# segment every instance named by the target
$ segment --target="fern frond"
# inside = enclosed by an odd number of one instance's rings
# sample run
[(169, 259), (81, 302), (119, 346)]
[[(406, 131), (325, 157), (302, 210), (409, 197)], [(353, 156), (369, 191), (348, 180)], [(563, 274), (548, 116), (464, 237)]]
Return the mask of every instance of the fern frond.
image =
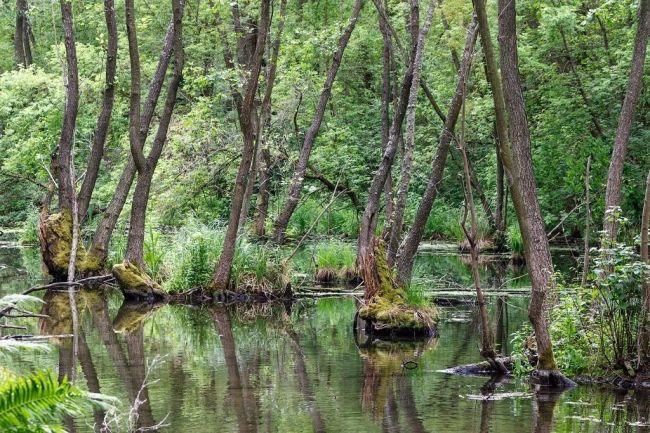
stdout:
[(35, 427), (39, 431), (62, 431), (57, 425), (62, 415), (67, 414), (74, 415), (80, 412), (79, 404), (84, 398), (84, 393), (65, 380), (60, 384), (56, 377), (50, 372), (37, 371), (26, 376), (20, 376), (11, 378), (0, 385), (0, 430), (9, 432), (34, 431)]

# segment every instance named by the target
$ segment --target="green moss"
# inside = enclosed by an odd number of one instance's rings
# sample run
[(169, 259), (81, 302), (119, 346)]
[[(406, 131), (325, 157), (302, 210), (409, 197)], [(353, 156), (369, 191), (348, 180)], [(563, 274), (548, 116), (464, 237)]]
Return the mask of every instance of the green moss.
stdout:
[(549, 350), (538, 353), (538, 359), (537, 368), (541, 370), (557, 370), (557, 365), (555, 360), (554, 355), (552, 350)]
[(157, 283), (153, 280), (137, 265), (127, 261), (114, 265), (112, 269), (113, 276), (116, 278), (125, 297), (130, 298), (145, 298), (152, 296), (164, 298), (165, 294)]
[[(44, 251), (43, 258), (46, 265), (51, 274), (56, 277), (64, 277), (67, 273), (72, 241), (72, 214), (70, 210), (66, 209), (59, 213), (52, 214), (46, 217), (41, 225), (41, 237), (42, 247)], [(99, 257), (88, 253), (85, 249), (82, 243), (79, 243), (76, 256), (76, 269), (78, 274), (83, 275), (88, 275), (96, 273), (102, 269), (102, 263)]]
[(408, 329), (421, 330), (433, 328), (437, 320), (437, 310), (433, 307), (414, 307), (407, 304), (407, 295), (404, 289), (395, 283), (387, 263), (385, 248), (381, 242), (375, 248), (375, 263), (379, 286), (376, 294), (363, 306), (359, 310), (359, 317), (372, 322), (376, 329), (392, 329), (399, 330)]

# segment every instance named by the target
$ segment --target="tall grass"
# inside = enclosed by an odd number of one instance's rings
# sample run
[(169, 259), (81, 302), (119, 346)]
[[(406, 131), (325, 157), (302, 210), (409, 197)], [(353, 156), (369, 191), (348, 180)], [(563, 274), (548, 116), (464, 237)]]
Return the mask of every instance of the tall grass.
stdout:
[(171, 292), (179, 292), (193, 287), (202, 286), (209, 282), (214, 265), (222, 249), (224, 233), (222, 229), (208, 226), (191, 220), (187, 225), (177, 231), (171, 238), (169, 250), (165, 258), (164, 267), (168, 277), (164, 284), (165, 288)]
[(506, 243), (511, 252), (522, 257), (523, 257), (524, 253), (524, 245), (522, 236), (518, 226), (512, 225), (508, 227), (506, 234)]
[(464, 239), (464, 234), (459, 222), (462, 215), (460, 209), (452, 207), (441, 201), (433, 207), (425, 226), (425, 237), (429, 239), (441, 239), (457, 241)]
[[(312, 230), (310, 235), (315, 237), (332, 235), (341, 236), (348, 238), (356, 238), (359, 228), (359, 220), (356, 211), (347, 207), (339, 208), (333, 206), (327, 209), (318, 222)], [(323, 210), (323, 205), (320, 201), (313, 199), (306, 199), (296, 210), (292, 216), (287, 229), (287, 235), (291, 238), (297, 238), (306, 233)]]

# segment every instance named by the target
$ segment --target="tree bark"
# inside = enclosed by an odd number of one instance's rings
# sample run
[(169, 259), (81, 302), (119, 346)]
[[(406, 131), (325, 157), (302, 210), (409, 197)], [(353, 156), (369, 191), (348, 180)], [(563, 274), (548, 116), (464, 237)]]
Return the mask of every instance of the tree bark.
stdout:
[(72, 202), (75, 191), (74, 185), (71, 181), (72, 151), (74, 139), (79, 100), (78, 71), (72, 12), (72, 4), (67, 0), (61, 0), (60, 5), (61, 9), (64, 37), (64, 43), (66, 54), (66, 97), (63, 120), (63, 124), (58, 146), (59, 204), (61, 211), (72, 209)]
[[(388, 143), (390, 130), (390, 109), (392, 89), (391, 84), (392, 60), (392, 54), (391, 33), (388, 27), (386, 20), (380, 15), (378, 22), (380, 31), (382, 35), (383, 46), (382, 55), (382, 90), (380, 111), (381, 127), (381, 151), (384, 152)], [(386, 219), (389, 221), (393, 211), (393, 197), (392, 176), (389, 175), (385, 184), (384, 194), (385, 196)]]
[(28, 7), (26, 0), (16, 0), (16, 20), (14, 38), (14, 50), (16, 67), (29, 67), (29, 64), (26, 57), (25, 47), (25, 43), (29, 44), (29, 37), (25, 32), (27, 19), (26, 14)]
[[(470, 247), (471, 267), (473, 283), (477, 297), (479, 316), (480, 342), (480, 355), (487, 360), (494, 369), (504, 374), (508, 372), (504, 364), (497, 359), (497, 355), (494, 349), (494, 337), (488, 316), (486, 300), (481, 287), (479, 268), (478, 225), (472, 189), (472, 182), (469, 159), (467, 155), (465, 144), (466, 100), (467, 89), (466, 76), (461, 84), (462, 91), (461, 131), (458, 146), (463, 161), (463, 182), (465, 198), (465, 207), (461, 226)], [(470, 218), (470, 228), (465, 227), (468, 214)]]
[(135, 13), (134, 0), (125, 0), (126, 29), (127, 31), (128, 47), (130, 63), (130, 74), (131, 78), (129, 116), (129, 138), (131, 153), (137, 170), (139, 175), (143, 175), (146, 168), (146, 162), (143, 149), (144, 143), (139, 134), (139, 130), (141, 113), (141, 76), (136, 24), (135, 21)]
[[(368, 257), (373, 254), (374, 244), (374, 234), (377, 223), (377, 219), (381, 196), (386, 181), (390, 173), (398, 146), (398, 138), (401, 133), (401, 126), (404, 119), (410, 91), (418, 46), (415, 42), (411, 48), (411, 54), (409, 58), (408, 67), (405, 72), (400, 91), (399, 99), (395, 108), (388, 141), (378, 168), (373, 177), (369, 191), (367, 201), (361, 221), (358, 238), (357, 265), (361, 265), (368, 262)], [(411, 2), (411, 8), (410, 19), (412, 24), (410, 25), (411, 31), (419, 31), (419, 10), (417, 2)], [(412, 35), (412, 39), (417, 41), (417, 35)], [(377, 10), (381, 10), (379, 5)], [(379, 4), (376, 0), (375, 5)]]
[(435, 3), (431, 2), (423, 26), (420, 30), (417, 39), (417, 50), (414, 62), (413, 72), (406, 112), (406, 141), (402, 158), (400, 182), (398, 188), (395, 205), (391, 216), (390, 227), (391, 227), (389, 240), (387, 248), (387, 260), (389, 267), (393, 268), (402, 233), (406, 206), (411, 177), (413, 155), (415, 144), (415, 122), (418, 90), (420, 86), (421, 74), (424, 55), (425, 39), (430, 27)]
[(327, 75), (312, 122), (306, 133), (291, 183), (287, 199), (274, 224), (273, 238), (275, 242), (280, 243), (284, 242), (286, 229), (290, 219), (298, 204), (310, 155), (317, 135), (324, 116), (325, 111), (331, 95), (331, 91), (346, 47), (357, 22), (364, 0), (356, 0), (352, 12), (351, 17), (347, 26), (340, 38), (329, 69)]
[[(265, 143), (266, 139), (264, 133), (270, 126), (270, 121), (272, 97), (272, 93), (275, 82), (277, 67), (277, 63), (285, 21), (286, 9), (286, 0), (281, 0), (277, 32), (271, 48), (271, 60), (266, 73), (266, 86), (264, 95), (261, 106), (261, 109), (256, 140), (257, 158), (261, 164), (259, 164), (259, 179), (258, 204), (253, 225), (253, 232), (258, 236), (264, 235), (264, 225), (268, 209), (269, 197), (268, 186), (270, 175), (270, 153)], [(248, 214), (248, 210), (257, 168), (252, 166), (252, 176), (250, 176), (244, 203), (244, 208), (240, 217), (240, 227), (244, 224)], [(262, 205), (266, 207), (265, 209), (259, 209)]]
[[(182, 23), (183, 12), (181, 0), (172, 0), (173, 18), (173, 31), (172, 44), (174, 56), (174, 65), (173, 74), (168, 85), (167, 94), (157, 131), (153, 141), (151, 149), (138, 176), (138, 180), (133, 196), (130, 221), (130, 228), (127, 241), (125, 261), (143, 267), (144, 230), (145, 226), (146, 212), (153, 175), (167, 138), (168, 129), (176, 102), (178, 89), (181, 83), (184, 63), (184, 57)], [(138, 115), (138, 126), (142, 120)], [(138, 144), (145, 143), (143, 139)]]
[[(650, 276), (645, 275), (643, 286), (643, 299), (641, 319), (641, 325), (638, 338), (638, 358), (639, 369), (647, 375), (650, 371)], [(648, 246), (648, 232), (650, 224), (650, 171), (647, 177), (641, 226), (640, 259), (643, 263), (650, 264)]]
[(457, 86), (439, 139), (439, 143), (433, 160), (431, 173), (411, 227), (400, 248), (397, 263), (397, 280), (404, 285), (410, 281), (414, 259), (423, 236), (426, 223), (438, 193), (443, 176), (445, 164), (451, 141), (462, 103), (462, 84), (469, 76), (474, 48), (478, 33), (477, 28), (477, 21), (475, 17), (468, 27), (466, 39)]
[(641, 91), (648, 39), (650, 35), (650, 0), (639, 0), (638, 21), (627, 91), (624, 99), (619, 117), (618, 126), (609, 168), (605, 199), (605, 214), (603, 224), (604, 230), (610, 239), (615, 239), (617, 234), (618, 226), (616, 221), (609, 217), (609, 212), (620, 205), (622, 177), (627, 145), (631, 131), (635, 106)]
[(591, 218), (590, 195), (591, 162), (592, 155), (589, 155), (587, 159), (585, 175), (585, 204), (586, 210), (585, 221), (585, 225), (583, 237), (583, 264), (581, 280), (581, 286), (585, 287), (587, 283), (587, 279), (589, 270), (589, 242)]
[(253, 117), (254, 101), (257, 90), (266, 40), (270, 19), (270, 0), (263, 0), (256, 42), (249, 79), (246, 88), (246, 93), (243, 100), (240, 121), (240, 125), (244, 138), (244, 144), (240, 164), (236, 178), (228, 225), (225, 236), (222, 251), (211, 284), (212, 290), (224, 290), (228, 288), (232, 262), (234, 257), (238, 227), (247, 181), (250, 174), (251, 164), (255, 151), (255, 140), (256, 132), (253, 125)]
[[(575, 385), (560, 373), (556, 366), (548, 324), (548, 296), (553, 288), (553, 268), (548, 241), (536, 193), (536, 183), (533, 171), (530, 135), (518, 69), (516, 30), (516, 11), (515, 0), (499, 0), (499, 40), (501, 65), (503, 76), (503, 90), (509, 120), (512, 160), (502, 156), (510, 177), (513, 199), (524, 243), (526, 259), (532, 285), (529, 315), (535, 334), (538, 353), (538, 362), (536, 368), (536, 376), (543, 382), (556, 387), (565, 387)], [(486, 18), (484, 6), (481, 0), (476, 0), (475, 5), (481, 4), (482, 14)]]
[(100, 163), (103, 156), (109, 124), (111, 120), (115, 91), (115, 80), (117, 60), (118, 39), (114, 0), (104, 0), (104, 11), (108, 38), (107, 42), (106, 61), (106, 75), (102, 106), (94, 132), (92, 148), (88, 161), (85, 176), (78, 197), (79, 215), (80, 221), (85, 218), (95, 185), (99, 172)]
[[(114, 230), (129, 193), (135, 175), (136, 169), (131, 153), (129, 153), (128, 161), (123, 170), (110, 203), (104, 212), (93, 237), (90, 252), (103, 266), (107, 257), (109, 244)], [(172, 21), (168, 27), (159, 61), (153, 78), (150, 84), (147, 98), (144, 105), (140, 126), (140, 136), (146, 139), (148, 135), (154, 111), (164, 83), (165, 76), (172, 53), (173, 33), (174, 26)]]

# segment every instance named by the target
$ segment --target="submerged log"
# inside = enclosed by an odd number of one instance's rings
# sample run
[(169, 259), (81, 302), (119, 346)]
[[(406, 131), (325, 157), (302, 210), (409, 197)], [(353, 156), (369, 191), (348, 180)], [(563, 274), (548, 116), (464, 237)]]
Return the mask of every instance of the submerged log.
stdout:
[(409, 336), (430, 336), (436, 334), (437, 310), (433, 307), (414, 307), (407, 304), (405, 290), (395, 282), (387, 263), (386, 251), (383, 242), (376, 240), (372, 253), (366, 255), (361, 265), (366, 289), (366, 299), (364, 304), (358, 311), (359, 318), (365, 321), (366, 332), (371, 334), (400, 337)]
[[(497, 375), (503, 375), (502, 369), (496, 367), (488, 361), (484, 361), (479, 363), (463, 365), (441, 370), (444, 373), (456, 375), (472, 375), (481, 376), (490, 375), (488, 376)], [(502, 358), (497, 358), (503, 366), (509, 370), (507, 371), (512, 371), (514, 364), (514, 359), (511, 357), (500, 357)]]

